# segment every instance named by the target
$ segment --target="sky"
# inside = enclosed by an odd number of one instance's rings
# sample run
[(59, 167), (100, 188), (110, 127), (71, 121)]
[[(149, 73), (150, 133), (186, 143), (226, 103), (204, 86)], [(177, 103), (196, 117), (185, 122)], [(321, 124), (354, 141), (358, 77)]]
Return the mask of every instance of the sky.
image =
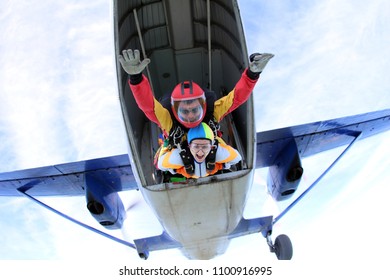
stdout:
[[(62, 0), (49, 2), (13, 1), (8, 0), (0, 2), (0, 115), (0, 172), (15, 170), (122, 154), (127, 152), (117, 90), (110, 0), (88, 1)], [(318, 0), (290, 1), (240, 0), (240, 7), (249, 52), (267, 52), (276, 54), (264, 71), (254, 91), (257, 131), (261, 131), (390, 108), (390, 81), (387, 74), (390, 63), (390, 2), (386, 0)], [(389, 132), (359, 142), (302, 202), (283, 218), (274, 229), (274, 237), (280, 233), (289, 234), (294, 246), (293, 263), (322, 269), (321, 264), (329, 262), (335, 266), (341, 267), (346, 275), (374, 275), (384, 269), (384, 261), (379, 254), (390, 249), (388, 220), (385, 214), (389, 212), (388, 187), (390, 166), (388, 140), (390, 136)], [(16, 199), (0, 197), (0, 260), (56, 260), (73, 261), (90, 260), (101, 261), (109, 257), (123, 263), (140, 263), (134, 251), (82, 229), (23, 198)], [(265, 240), (260, 235), (252, 235), (232, 241), (227, 253), (211, 262), (232, 262), (280, 265), (275, 263), (275, 256), (269, 253)], [(114, 233), (127, 236), (158, 234), (158, 224), (139, 194), (121, 194), (127, 206), (131, 206), (126, 223), (126, 232)], [(266, 195), (266, 170), (258, 170), (245, 213), (247, 217), (279, 212), (286, 204), (276, 205)], [(312, 183), (342, 150), (338, 149), (303, 160), (305, 173), (300, 187), (301, 191)], [(54, 206), (92, 223), (92, 218), (84, 214), (84, 197), (65, 201), (56, 198), (48, 201)], [(176, 249), (151, 253), (152, 262), (163, 262), (167, 259), (186, 262)], [(282, 264), (292, 270), (296, 269), (287, 264)]]

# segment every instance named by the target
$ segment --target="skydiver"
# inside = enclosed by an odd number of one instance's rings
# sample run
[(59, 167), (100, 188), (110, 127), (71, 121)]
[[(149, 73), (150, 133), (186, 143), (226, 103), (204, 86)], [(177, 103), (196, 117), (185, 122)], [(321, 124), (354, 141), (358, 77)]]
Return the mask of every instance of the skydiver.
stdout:
[(163, 171), (168, 171), (172, 174), (180, 174), (187, 178), (194, 178), (205, 177), (214, 174), (220, 170), (224, 169), (228, 169), (233, 165), (237, 163), (241, 160), (241, 156), (238, 151), (228, 145), (219, 137), (214, 137), (214, 134), (212, 130), (206, 123), (202, 122), (197, 126), (188, 130), (187, 137), (189, 145), (185, 148), (189, 149), (190, 153), (186, 153), (184, 157), (179, 148), (167, 149), (162, 149), (158, 161), (158, 168)]
[(166, 108), (158, 101), (154, 97), (151, 87), (147, 78), (142, 72), (150, 62), (149, 57), (141, 61), (139, 50), (128, 49), (123, 51), (118, 57), (123, 68), (129, 75), (128, 83), (139, 107), (151, 121), (156, 123), (162, 130), (165, 137), (175, 146), (182, 144), (182, 137), (188, 129), (198, 126), (201, 122), (205, 122), (213, 128), (214, 134), (216, 131), (215, 126), (228, 114), (247, 101), (261, 73), (268, 62), (274, 55), (266, 53), (262, 54), (256, 53), (251, 55), (249, 67), (244, 71), (233, 90), (227, 95), (215, 101), (208, 102), (204, 91), (199, 85), (192, 81), (184, 81), (175, 86), (171, 95), (171, 110), (174, 117), (171, 116), (170, 110)]

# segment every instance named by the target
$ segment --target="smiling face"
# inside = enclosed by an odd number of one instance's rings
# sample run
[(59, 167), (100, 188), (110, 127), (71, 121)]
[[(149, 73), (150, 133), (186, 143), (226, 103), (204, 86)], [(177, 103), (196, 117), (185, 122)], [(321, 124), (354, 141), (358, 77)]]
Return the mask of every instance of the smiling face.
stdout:
[(194, 158), (196, 162), (200, 163), (204, 162), (211, 149), (211, 141), (207, 139), (194, 139), (190, 144), (190, 151)]

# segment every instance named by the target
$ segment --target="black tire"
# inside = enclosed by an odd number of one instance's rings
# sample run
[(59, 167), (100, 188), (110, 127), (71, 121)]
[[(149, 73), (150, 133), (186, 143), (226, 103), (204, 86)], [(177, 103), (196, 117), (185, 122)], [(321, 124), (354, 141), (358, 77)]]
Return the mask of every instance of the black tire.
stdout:
[(292, 243), (290, 239), (287, 235), (286, 235), (283, 234), (276, 237), (274, 245), (275, 251), (276, 257), (277, 255), (278, 260), (291, 260), (293, 253)]

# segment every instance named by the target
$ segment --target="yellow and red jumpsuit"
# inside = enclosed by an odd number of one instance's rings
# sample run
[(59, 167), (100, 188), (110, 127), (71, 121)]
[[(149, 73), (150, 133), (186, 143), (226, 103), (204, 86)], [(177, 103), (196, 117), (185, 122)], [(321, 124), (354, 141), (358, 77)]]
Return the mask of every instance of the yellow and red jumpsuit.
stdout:
[[(128, 82), (137, 104), (142, 111), (144, 112), (148, 119), (157, 124), (162, 130), (165, 136), (168, 136), (173, 126), (173, 121), (170, 113), (160, 102), (155, 99), (149, 82), (147, 77), (142, 74), (129, 76)], [(233, 90), (227, 95), (215, 101), (213, 114), (217, 122), (219, 122), (228, 114), (247, 101), (257, 81), (259, 76), (247, 69), (246, 69), (241, 76), (240, 80), (236, 84)]]

